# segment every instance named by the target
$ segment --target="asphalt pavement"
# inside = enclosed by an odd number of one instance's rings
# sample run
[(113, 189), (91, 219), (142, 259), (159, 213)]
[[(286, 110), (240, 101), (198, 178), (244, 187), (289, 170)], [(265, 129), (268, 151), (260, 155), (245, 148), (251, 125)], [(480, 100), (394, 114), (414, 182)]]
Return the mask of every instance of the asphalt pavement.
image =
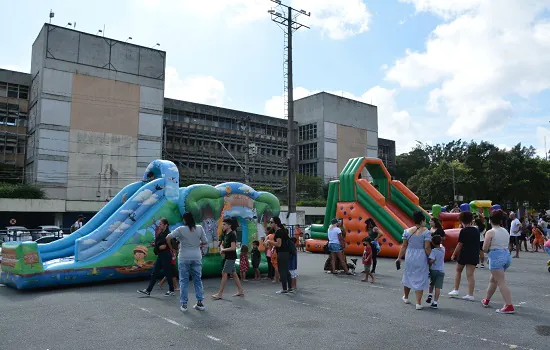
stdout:
[[(201, 312), (191, 309), (185, 314), (179, 310), (178, 296), (164, 297), (157, 287), (150, 298), (141, 297), (135, 290), (146, 287), (146, 281), (141, 281), (24, 292), (0, 286), (0, 349), (7, 350), (142, 349), (337, 349), (475, 349), (550, 349), (550, 274), (546, 268), (547, 253), (523, 253), (519, 259), (515, 259), (507, 275), (517, 313), (513, 315), (496, 314), (495, 309), (502, 306), (502, 298), (497, 290), (491, 308), (483, 308), (479, 302), (485, 295), (489, 273), (487, 269), (476, 269), (476, 302), (447, 298), (446, 293), (451, 290), (455, 263), (447, 263), (444, 290), (439, 309), (415, 310), (414, 304), (406, 305), (402, 302), (401, 271), (396, 271), (393, 259), (379, 259), (376, 284), (360, 282), (361, 276), (333, 276), (322, 271), (325, 255), (299, 253), (298, 293), (291, 295), (275, 294), (280, 286), (267, 281), (245, 282), (245, 297), (231, 297), (236, 290), (231, 280), (222, 301), (205, 300), (206, 311)], [(209, 296), (217, 291), (219, 279), (204, 280), (205, 294)], [(195, 301), (192, 285), (190, 291), (190, 307)], [(464, 275), (461, 292), (467, 289)]]

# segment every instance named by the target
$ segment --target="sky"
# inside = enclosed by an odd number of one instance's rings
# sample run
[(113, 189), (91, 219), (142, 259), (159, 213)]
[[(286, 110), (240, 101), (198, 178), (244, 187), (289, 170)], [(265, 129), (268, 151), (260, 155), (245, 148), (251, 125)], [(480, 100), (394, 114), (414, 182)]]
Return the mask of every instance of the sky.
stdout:
[[(320, 91), (326, 91), (378, 106), (379, 137), (395, 139), (398, 153), (407, 152), (419, 142), (433, 144), (459, 139), (476, 141), (487, 140), (500, 147), (511, 147), (519, 142), (536, 147), (540, 157), (545, 153), (545, 135), (550, 150), (550, 0), (284, 0), (293, 7), (311, 12), (311, 17), (301, 16), (296, 19), (312, 29), (303, 28), (294, 33), (294, 94), (295, 100)], [(36, 0), (20, 1), (0, 0), (10, 4), (2, 6), (4, 30), (0, 32), (0, 68), (30, 72), (31, 45), (52, 9), (55, 14), (52, 23), (63, 26), (76, 23), (76, 29), (94, 34), (105, 26), (105, 36), (120, 40), (132, 37), (131, 43), (153, 47), (157, 42), (167, 54), (165, 92), (168, 97), (279, 117), (283, 117), (283, 31), (271, 20), (267, 11), (278, 6), (269, 0), (140, 0), (94, 1)]]

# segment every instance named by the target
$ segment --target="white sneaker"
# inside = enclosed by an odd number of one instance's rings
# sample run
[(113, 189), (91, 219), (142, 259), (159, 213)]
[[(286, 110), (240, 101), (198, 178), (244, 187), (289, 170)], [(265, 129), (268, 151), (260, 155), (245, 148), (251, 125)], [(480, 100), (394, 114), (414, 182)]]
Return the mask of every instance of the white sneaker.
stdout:
[(475, 299), (474, 296), (468, 295), (466, 295), (462, 297), (463, 300), (472, 301), (476, 300)]
[(416, 304), (416, 310), (422, 310), (423, 308), (424, 307), (420, 304)]
[(447, 296), (452, 297), (456, 297), (460, 295), (458, 294), (460, 294), (458, 290), (453, 290), (447, 294), (449, 295)]
[(410, 304), (410, 303), (409, 299), (405, 298), (405, 296), (403, 296), (402, 299), (405, 304)]

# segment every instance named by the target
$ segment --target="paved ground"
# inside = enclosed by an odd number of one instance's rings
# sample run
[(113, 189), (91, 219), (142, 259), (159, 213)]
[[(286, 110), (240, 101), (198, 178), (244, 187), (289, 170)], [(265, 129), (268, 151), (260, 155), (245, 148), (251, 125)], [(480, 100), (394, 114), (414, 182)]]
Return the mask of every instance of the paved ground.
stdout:
[[(401, 271), (396, 272), (393, 259), (379, 259), (378, 284), (362, 283), (359, 276), (331, 276), (321, 271), (325, 256), (299, 253), (299, 293), (295, 295), (280, 295), (273, 293), (280, 287), (266, 281), (246, 283), (246, 298), (232, 298), (235, 287), (230, 284), (225, 301), (206, 301), (207, 311), (202, 313), (191, 309), (185, 315), (179, 311), (177, 297), (165, 298), (157, 288), (152, 298), (140, 298), (136, 290), (145, 286), (144, 281), (36, 292), (19, 292), (6, 287), (0, 287), (0, 349), (71, 349), (225, 349), (334, 349), (378, 348), (383, 349), (425, 349), (429, 348), (462, 349), (548, 349), (550, 345), (550, 276), (545, 265), (548, 256), (544, 253), (523, 254), (521, 258), (514, 260), (508, 276), (517, 310), (516, 315), (497, 315), (493, 310), (503, 302), (497, 290), (493, 308), (483, 309), (478, 301), (470, 302), (442, 297), (439, 310), (425, 309), (417, 312), (413, 306), (401, 303)], [(489, 272), (485, 270), (476, 270), (476, 297), (479, 301), (484, 295)], [(213, 294), (219, 285), (219, 279), (209, 279), (204, 281), (207, 295)], [(449, 291), (454, 273), (454, 265), (448, 262), (445, 293)]]

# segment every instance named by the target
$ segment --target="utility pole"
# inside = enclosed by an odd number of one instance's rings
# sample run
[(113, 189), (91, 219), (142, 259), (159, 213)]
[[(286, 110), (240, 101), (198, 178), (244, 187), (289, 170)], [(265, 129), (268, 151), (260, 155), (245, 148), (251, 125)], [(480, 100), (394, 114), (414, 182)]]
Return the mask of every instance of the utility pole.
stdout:
[[(311, 13), (304, 10), (297, 10), (289, 6), (282, 4), (280, 0), (270, 0), (276, 4), (279, 11), (272, 9), (267, 12), (271, 14), (271, 20), (279, 25), (284, 33), (285, 49), (285, 55), (283, 67), (283, 72), (285, 83), (285, 90), (283, 96), (286, 97), (285, 112), (288, 122), (288, 132), (287, 136), (288, 142), (288, 156), (287, 160), (288, 174), (288, 208), (287, 219), (296, 212), (296, 179), (297, 167), (296, 146), (294, 122), (293, 80), (293, 43), (292, 38), (293, 32), (303, 27), (309, 29), (309, 27), (297, 22), (296, 18), (302, 14), (310, 17)], [(285, 17), (284, 13), (285, 9), (287, 13)]]
[(250, 135), (250, 116), (246, 116), (245, 127), (245, 178), (245, 184), (246, 184), (250, 185), (250, 168), (249, 164), (250, 150), (250, 143), (249, 139)]

